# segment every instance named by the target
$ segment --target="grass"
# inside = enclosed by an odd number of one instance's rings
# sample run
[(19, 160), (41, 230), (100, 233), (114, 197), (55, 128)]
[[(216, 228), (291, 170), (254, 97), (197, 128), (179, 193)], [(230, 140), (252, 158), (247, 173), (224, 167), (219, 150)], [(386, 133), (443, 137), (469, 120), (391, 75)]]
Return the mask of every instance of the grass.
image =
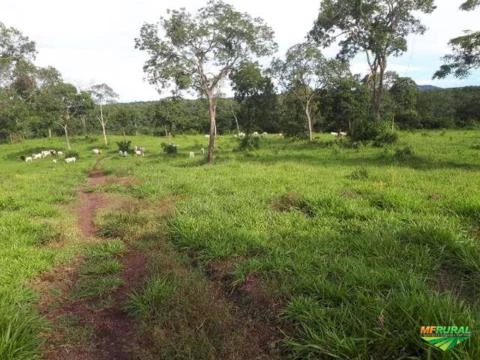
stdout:
[(77, 187), (84, 181), (86, 171), (93, 162), (92, 158), (70, 167), (63, 163), (54, 164), (50, 158), (44, 159), (31, 163), (23, 163), (19, 157), (41, 149), (62, 148), (62, 141), (57, 139), (51, 140), (42, 139), (11, 145), (0, 145), (0, 304), (0, 359), (30, 359), (35, 358), (40, 341), (38, 335), (47, 325), (34, 309), (33, 304), (37, 296), (28, 284), (41, 272), (47, 271), (56, 265), (70, 260), (79, 250), (74, 219), (67, 205), (75, 199)]
[[(236, 291), (253, 278), (270, 292), (271, 300), (285, 304), (277, 315), (285, 326), (284, 348), (288, 357), (302, 359), (332, 358), (349, 359), (389, 358), (476, 359), (480, 357), (478, 334), (448, 353), (429, 348), (418, 336), (421, 325), (467, 325), (476, 332), (480, 324), (480, 242), (480, 170), (478, 145), (479, 131), (429, 131), (427, 137), (419, 132), (401, 132), (398, 144), (382, 148), (358, 146), (348, 148), (322, 134), (314, 144), (269, 136), (261, 141), (260, 149), (247, 152), (234, 151), (239, 145), (232, 136), (219, 137), (216, 166), (204, 166), (199, 153), (208, 141), (201, 136), (176, 136), (179, 152), (176, 156), (163, 155), (160, 145), (162, 138), (136, 137), (133, 142), (148, 149), (145, 158), (120, 158), (112, 147), (102, 165), (108, 174), (119, 177), (133, 177), (139, 181), (126, 186), (107, 185), (104, 190), (134, 197), (139, 205), (125, 208), (102, 219), (101, 235), (139, 241), (138, 246), (149, 253), (150, 278), (144, 290), (132, 293), (128, 310), (141, 320), (154, 342), (167, 344), (156, 358), (182, 358), (219, 356), (226, 331), (219, 318), (232, 316), (228, 306), (204, 329), (202, 311), (207, 315), (208, 293), (202, 292), (207, 281), (201, 271), (216, 262), (231, 262), (226, 279), (228, 288)], [(73, 250), (54, 251), (56, 241), (71, 243), (72, 234), (64, 235), (73, 218), (64, 215), (62, 205), (72, 201), (88, 167), (95, 161), (86, 151), (96, 144), (78, 141), (74, 146), (81, 154), (81, 161), (72, 168), (47, 162), (27, 164), (17, 161), (18, 155), (49, 142), (37, 140), (18, 145), (2, 145), (0, 187), (0, 234), (0, 335), (14, 325), (18, 333), (6, 341), (0, 340), (0, 358), (31, 358), (37, 344), (35, 336), (42, 324), (30, 306), (35, 297), (24, 282), (70, 256)], [(101, 274), (105, 280), (118, 270), (114, 254), (82, 270), (87, 274)], [(165, 211), (159, 199), (175, 199), (175, 211), (165, 218), (157, 219), (155, 214)], [(189, 268), (189, 259), (194, 259), (199, 268), (183, 273), (181, 269)], [(142, 216), (141, 204), (148, 204), (148, 215)], [(189, 151), (197, 152), (197, 159), (189, 159)], [(12, 308), (26, 310), (15, 317)], [(178, 350), (180, 343), (185, 344), (183, 353)], [(161, 239), (171, 239), (162, 245)]]
[[(271, 138), (265, 139), (259, 151), (235, 152), (236, 142), (230, 137), (219, 138), (216, 166), (201, 166), (201, 160), (188, 160), (188, 151), (198, 151), (205, 141), (196, 137), (177, 136), (175, 142), (179, 144), (179, 154), (175, 157), (151, 154), (140, 160), (114, 161), (104, 164), (111, 172), (140, 178), (142, 184), (125, 191), (140, 199), (152, 199), (173, 194), (178, 197), (176, 216), (169, 220), (170, 237), (180, 251), (194, 255), (203, 268), (214, 262), (236, 259), (229, 285), (237, 289), (253, 275), (265, 286), (278, 283), (270, 296), (287, 301), (281, 317), (293, 329), (284, 341), (292, 358), (415, 358), (442, 358), (476, 359), (480, 356), (477, 337), (446, 354), (428, 347), (419, 337), (419, 327), (426, 324), (467, 324), (474, 329), (479, 327), (480, 246), (478, 241), (480, 198), (478, 151), (472, 146), (478, 142), (479, 131), (448, 131), (445, 136), (432, 130), (427, 138), (419, 133), (401, 133), (399, 143), (385, 148), (345, 148), (322, 136), (315, 144)], [(141, 143), (152, 149), (155, 139), (145, 138)]]

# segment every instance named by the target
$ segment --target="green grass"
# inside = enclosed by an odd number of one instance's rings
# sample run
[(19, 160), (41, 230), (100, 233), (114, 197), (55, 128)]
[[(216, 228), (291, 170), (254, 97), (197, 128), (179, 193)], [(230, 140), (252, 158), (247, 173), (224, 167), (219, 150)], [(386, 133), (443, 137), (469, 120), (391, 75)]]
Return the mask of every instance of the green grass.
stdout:
[[(421, 325), (467, 325), (476, 332), (480, 325), (480, 238), (480, 172), (479, 131), (429, 131), (426, 136), (418, 132), (401, 132), (399, 144), (384, 148), (363, 147), (348, 148), (331, 141), (331, 136), (323, 135), (313, 144), (270, 136), (262, 141), (260, 149), (249, 152), (235, 151), (239, 144), (230, 136), (219, 137), (216, 166), (205, 166), (199, 150), (208, 144), (204, 136), (177, 136), (174, 140), (179, 146), (179, 154), (171, 156), (162, 153), (160, 145), (166, 139), (136, 136), (133, 143), (148, 148), (145, 158), (120, 158), (112, 147), (102, 165), (113, 176), (133, 176), (141, 181), (127, 187), (107, 185), (104, 190), (129, 195), (150, 203), (169, 196), (176, 198), (176, 214), (168, 220), (168, 229), (148, 228), (144, 239), (155, 243), (156, 231), (169, 236), (178, 251), (194, 256), (202, 267), (213, 261), (232, 260), (233, 266), (230, 286), (239, 287), (252, 275), (270, 291), (272, 299), (281, 299), (285, 305), (280, 315), (288, 330), (284, 343), (290, 357), (301, 359), (333, 358), (348, 359), (412, 358), (427, 359), (429, 347), (418, 337)], [(30, 305), (34, 297), (24, 282), (67, 256), (68, 250), (57, 251), (47, 245), (56, 241), (73, 219), (62, 212), (61, 205), (72, 201), (87, 169), (95, 161), (88, 150), (100, 144), (76, 142), (75, 149), (81, 153), (80, 162), (73, 167), (47, 162), (21, 163), (16, 159), (22, 152), (49, 143), (40, 140), (18, 145), (1, 145), (0, 205), (0, 300), (0, 326), (0, 334), (17, 321), (26, 325), (15, 327), (20, 335), (0, 343), (0, 358), (15, 358), (16, 348), (28, 359), (36, 347), (35, 335), (40, 324)], [(161, 296), (177, 289), (164, 275), (153, 277), (144, 291), (132, 295), (132, 313), (142, 314), (154, 304), (170, 304), (173, 298)], [(102, 235), (122, 238), (130, 221), (147, 227), (135, 213), (126, 211), (103, 220)], [(434, 359), (479, 359), (480, 353), (478, 333), (473, 338), (447, 354), (433, 349), (430, 356)], [(115, 265), (111, 264), (87, 270), (106, 274)], [(19, 318), (13, 316), (12, 306), (27, 309)], [(190, 151), (197, 152), (196, 160), (187, 158)]]
[(84, 298), (90, 298), (100, 302), (101, 306), (109, 302), (112, 294), (123, 282), (119, 275), (122, 265), (118, 258), (125, 251), (125, 246), (123, 242), (118, 240), (109, 240), (93, 246), (86, 251), (86, 257), (85, 262), (79, 267), (79, 276), (72, 293), (73, 297), (81, 299)]
[[(75, 228), (76, 222), (71, 213), (65, 205), (75, 200), (77, 187), (84, 181), (86, 172), (94, 163), (93, 157), (87, 155), (83, 160), (73, 166), (60, 162), (56, 164), (49, 158), (30, 163), (22, 162), (19, 157), (43, 149), (62, 148), (62, 141), (58, 139), (51, 140), (43, 139), (11, 145), (0, 145), (0, 359), (32, 359), (36, 357), (40, 341), (38, 335), (47, 325), (34, 309), (33, 305), (38, 295), (34, 292), (29, 284), (40, 272), (47, 271), (57, 264), (71, 260), (75, 253), (80, 251)], [(85, 144), (76, 141), (75, 148), (85, 149)]]
[[(169, 222), (171, 237), (178, 249), (193, 254), (203, 264), (216, 260), (236, 259), (231, 286), (239, 286), (252, 274), (266, 285), (276, 284), (271, 297), (287, 300), (282, 319), (294, 329), (285, 340), (292, 358), (338, 357), (343, 359), (360, 358), (428, 358), (428, 346), (419, 338), (419, 327), (426, 324), (469, 325), (473, 330), (479, 327), (480, 246), (479, 242), (480, 180), (479, 151), (474, 147), (480, 135), (478, 131), (431, 132), (426, 136), (416, 133), (400, 133), (400, 143), (386, 148), (363, 147), (350, 149), (330, 142), (329, 136), (323, 136), (314, 144), (279, 139), (272, 136), (264, 141), (260, 150), (246, 153), (233, 151), (237, 145), (233, 138), (226, 136), (219, 139), (216, 166), (201, 166), (202, 159), (188, 160), (188, 151), (198, 151), (207, 142), (199, 137), (176, 136), (180, 152), (176, 157), (150, 153), (143, 159), (117, 160), (104, 164), (112, 173), (139, 177), (143, 183), (127, 190), (117, 188), (141, 199), (153, 199), (173, 194), (179, 196), (176, 215)], [(432, 349), (433, 358), (474, 359), (480, 357), (477, 334), (471, 340), (446, 354)], [(144, 137), (141, 144), (152, 150), (160, 140)]]

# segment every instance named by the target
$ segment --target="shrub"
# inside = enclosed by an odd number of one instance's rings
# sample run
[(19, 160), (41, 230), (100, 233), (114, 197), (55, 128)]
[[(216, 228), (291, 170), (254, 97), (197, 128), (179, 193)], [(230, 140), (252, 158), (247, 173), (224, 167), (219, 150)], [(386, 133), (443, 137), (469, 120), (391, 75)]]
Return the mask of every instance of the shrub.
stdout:
[(124, 152), (131, 152), (130, 145), (131, 147), (131, 141), (127, 140), (123, 140), (116, 143), (118, 147), (118, 150)]
[(79, 154), (78, 152), (73, 150), (70, 150), (65, 153), (65, 158), (74, 157), (77, 159), (79, 159)]
[(178, 145), (176, 144), (170, 144), (162, 143), (161, 146), (163, 150), (166, 154), (171, 154), (169, 155), (177, 154), (178, 150)]
[(390, 131), (384, 131), (379, 134), (376, 137), (372, 145), (376, 147), (381, 147), (388, 144), (393, 144), (397, 142), (398, 140), (398, 134), (394, 132)]
[(395, 159), (400, 160), (400, 161), (407, 160), (413, 157), (414, 153), (413, 149), (409, 146), (408, 146), (401, 148), (397, 148), (394, 155)]
[(395, 119), (395, 124), (401, 129), (414, 129), (421, 128), (422, 124), (419, 117), (417, 112), (414, 110), (407, 110), (409, 111), (402, 112), (398, 114), (396, 114)]
[(238, 149), (242, 151), (248, 151), (252, 150), (257, 149), (260, 147), (260, 138), (258, 137), (253, 137), (249, 135), (248, 135), (243, 138), (239, 140), (239, 145)]
[(381, 130), (380, 126), (379, 126), (372, 121), (368, 120), (359, 120), (361, 121), (354, 122), (351, 134), (351, 139), (354, 141), (368, 141), (373, 140), (380, 134)]

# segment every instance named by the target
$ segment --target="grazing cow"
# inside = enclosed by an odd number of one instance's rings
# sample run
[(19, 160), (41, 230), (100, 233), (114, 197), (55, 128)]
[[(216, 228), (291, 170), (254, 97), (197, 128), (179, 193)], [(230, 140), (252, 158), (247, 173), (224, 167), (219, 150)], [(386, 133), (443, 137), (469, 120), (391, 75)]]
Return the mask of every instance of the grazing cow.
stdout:
[(101, 154), (101, 150), (99, 149), (94, 149), (92, 150), (93, 154), (97, 155)]
[(25, 158), (25, 162), (32, 162), (33, 160), (31, 156)]
[(70, 158), (66, 158), (65, 161), (67, 163), (75, 163), (76, 161), (76, 157), (68, 157)]
[(32, 154), (32, 156), (33, 160), (37, 160), (42, 158), (42, 154), (40, 153), (36, 154)]

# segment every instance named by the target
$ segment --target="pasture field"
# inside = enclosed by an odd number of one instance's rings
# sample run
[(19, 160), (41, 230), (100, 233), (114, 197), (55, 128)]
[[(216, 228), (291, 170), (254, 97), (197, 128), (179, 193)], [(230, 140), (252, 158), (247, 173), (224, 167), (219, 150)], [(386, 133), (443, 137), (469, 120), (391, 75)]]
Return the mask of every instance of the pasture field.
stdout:
[[(130, 180), (127, 187), (112, 183), (102, 185), (102, 191), (135, 199), (137, 213), (106, 212), (99, 220), (102, 233), (131, 241), (133, 232), (144, 228), (143, 240), (150, 240), (137, 248), (153, 255), (149, 257), (149, 277), (144, 288), (131, 293), (126, 308), (141, 325), (142, 334), (152, 340), (154, 358), (219, 359), (219, 327), (211, 331), (196, 323), (189, 333), (191, 307), (206, 312), (208, 300), (200, 290), (183, 301), (184, 288), (205, 288), (216, 281), (236, 306), (249, 306), (250, 315), (268, 323), (280, 337), (275, 356), (300, 359), (480, 359), (480, 131), (453, 131), (401, 132), (398, 144), (384, 147), (347, 146), (321, 134), (313, 144), (271, 136), (261, 139), (261, 148), (248, 152), (236, 151), (238, 144), (233, 136), (219, 136), (216, 165), (205, 165), (199, 150), (208, 143), (204, 136), (178, 136), (170, 140), (180, 145), (177, 156), (162, 153), (160, 145), (166, 138), (132, 137), (133, 143), (148, 148), (145, 157), (119, 157), (113, 144), (99, 165), (108, 176)], [(0, 147), (0, 359), (29, 359), (38, 353), (39, 334), (50, 330), (34, 308), (39, 296), (30, 284), (41, 273), (71, 260), (91, 245), (80, 242), (71, 208), (75, 204), (76, 192), (97, 160), (90, 150), (101, 145), (101, 139), (77, 139), (72, 145), (81, 155), (77, 164), (53, 163), (48, 159), (26, 164), (17, 158), (38, 148), (61, 148), (62, 140), (35, 140)], [(446, 353), (432, 348), (420, 339), (419, 328), (426, 325), (467, 326), (474, 332), (471, 339)], [(170, 199), (176, 209), (168, 217), (156, 218), (161, 209), (154, 204), (159, 199)], [(153, 251), (157, 232), (168, 242), (161, 249), (168, 262)], [(168, 275), (158, 264), (169, 263)], [(195, 160), (188, 157), (190, 151), (196, 152)], [(258, 306), (258, 315), (250, 312)], [(186, 278), (182, 269), (191, 274)]]

